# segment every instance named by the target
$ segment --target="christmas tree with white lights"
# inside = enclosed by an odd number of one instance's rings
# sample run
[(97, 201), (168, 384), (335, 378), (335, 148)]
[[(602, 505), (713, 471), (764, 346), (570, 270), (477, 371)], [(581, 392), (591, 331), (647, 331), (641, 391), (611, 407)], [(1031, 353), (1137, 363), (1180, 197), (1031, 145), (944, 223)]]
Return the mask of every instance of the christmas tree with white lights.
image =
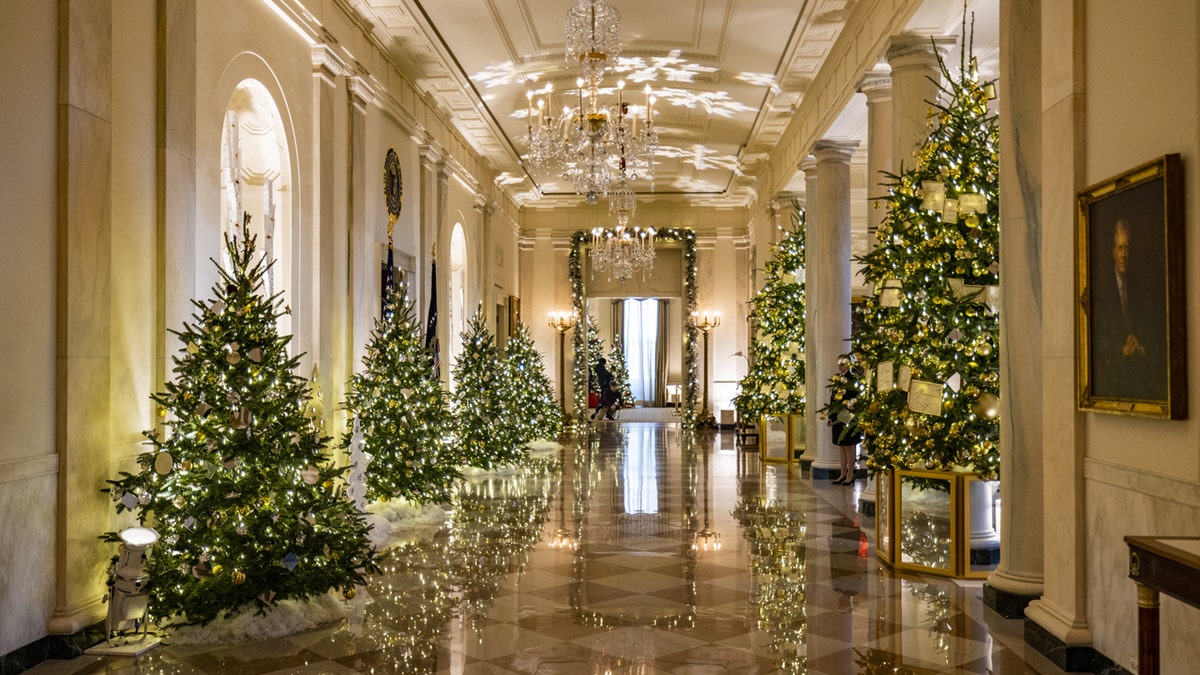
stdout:
[(163, 625), (202, 624), (247, 608), (264, 611), (284, 599), (308, 599), (336, 588), (351, 596), (368, 571), (376, 571), (376, 553), (369, 546), (364, 518), (347, 498), (342, 479), (347, 467), (338, 467), (326, 453), (327, 441), (304, 411), (309, 392), (305, 378), (295, 375), (300, 359), (287, 353), (291, 337), (278, 335), (276, 320), (283, 314), (279, 293), (264, 298), (263, 283), (269, 266), (255, 250), (253, 237), (226, 240), (230, 271), (221, 269), (211, 302), (194, 301), (192, 320), (175, 332), (183, 346), (174, 360), (174, 380), (154, 395), (163, 428), (144, 432), (152, 448), (137, 457), (140, 470), (107, 482), (118, 512), (133, 510), (142, 524), (156, 529), (161, 538), (146, 562), (151, 615)]
[(619, 338), (615, 338), (608, 359), (608, 368), (612, 376), (612, 381), (618, 385), (621, 407), (631, 407), (634, 401), (629, 377), (626, 357)]
[(503, 363), (504, 379), (507, 383), (508, 396), (503, 399), (509, 409), (507, 416), (514, 422), (517, 443), (523, 445), (537, 439), (554, 440), (562, 429), (563, 419), (555, 397), (554, 387), (546, 373), (541, 353), (537, 350), (526, 326), (519, 321), (515, 331), (507, 343), (507, 351)]
[(857, 398), (836, 379), (831, 383), (834, 396), (856, 401), (854, 416), (864, 432), (869, 466), (874, 472), (893, 467), (976, 471), (986, 478), (995, 478), (999, 467), (998, 434), (999, 316), (988, 301), (998, 281), (999, 214), (996, 116), (988, 110), (995, 85), (980, 80), (973, 60), (955, 77), (941, 64), (947, 85), (930, 118), (931, 134), (917, 153), (917, 167), (892, 178), (885, 219), (878, 229), (879, 247), (862, 258), (865, 276), (876, 292), (862, 304), (862, 327), (853, 334), (853, 359), (864, 366), (874, 385)]
[[(599, 360), (603, 358), (604, 342), (600, 336), (596, 321), (589, 313), (587, 317), (587, 329), (586, 333), (589, 380), (589, 391), (598, 394), (600, 386), (597, 371)], [(612, 368), (607, 366), (610, 372)]]
[(510, 397), (516, 384), (505, 379), (494, 338), (488, 327), (482, 308), (478, 308), (470, 320), (466, 331), (461, 335), (463, 350), (456, 358), (452, 373), (456, 383), (451, 406), (459, 446), (465, 463), (474, 467), (485, 469), (516, 463), (528, 456), (524, 444), (518, 442), (518, 427), (505, 400)]
[(773, 248), (772, 257), (764, 266), (765, 283), (753, 300), (751, 314), (756, 330), (750, 349), (749, 370), (739, 383), (740, 391), (733, 401), (739, 417), (743, 421), (755, 422), (764, 415), (802, 414), (805, 406), (805, 365), (804, 352), (805, 316), (805, 284), (803, 279), (805, 258), (804, 211), (797, 207), (791, 228)]
[[(398, 497), (417, 502), (446, 502), (459, 475), (457, 467), (463, 459), (445, 439), (451, 424), (447, 398), (437, 379), (432, 376), (432, 355), (425, 348), (413, 302), (405, 296), (406, 288), (401, 285), (389, 291), (383, 317), (376, 321), (363, 362), (363, 370), (352, 377), (345, 403), (346, 410), (358, 422), (369, 463), (364, 474), (367, 500), (387, 500)], [(343, 445), (349, 449), (353, 435), (349, 431), (343, 438)]]

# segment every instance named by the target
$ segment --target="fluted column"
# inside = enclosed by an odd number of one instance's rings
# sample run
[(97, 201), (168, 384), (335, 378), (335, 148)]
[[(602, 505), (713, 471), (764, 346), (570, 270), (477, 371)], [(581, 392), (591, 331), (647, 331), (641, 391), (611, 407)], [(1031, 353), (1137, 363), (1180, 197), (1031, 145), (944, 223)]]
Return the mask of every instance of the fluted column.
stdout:
[[(419, 221), (421, 249), (417, 258), (426, 262), (420, 266), (417, 275), (419, 280), (416, 285), (420, 292), (419, 310), (423, 321), (431, 298), (438, 289), (434, 288), (429, 279), (430, 261), (435, 249), (442, 262), (447, 262), (449, 252), (439, 238), (438, 195), (439, 174), (443, 165), (441, 152), (434, 145), (422, 145), (419, 150), (420, 160), (419, 187)], [(448, 279), (448, 265), (443, 264), (441, 279)], [(446, 322), (439, 320), (439, 327)], [(445, 307), (441, 306), (441, 311), (445, 312)], [(441, 299), (446, 300), (444, 294)]]
[(1001, 190), (1001, 309), (1002, 317), (1021, 317), (1020, 323), (1001, 320), (1000, 351), (1001, 430), (1000, 434), (1001, 562), (988, 579), (984, 592), (984, 602), (1006, 617), (1021, 617), (1025, 606), (1043, 591), (1043, 470), (1041, 464), (1043, 449), (1043, 386), (1038, 370), (1027, 367), (1042, 356), (1041, 192), (1042, 176), (1040, 2), (1005, 2), (1000, 7), (1001, 63), (1003, 94), (999, 99), (999, 161)]
[(892, 158), (897, 174), (900, 167), (911, 168), (916, 166), (915, 151), (920, 148), (930, 133), (926, 125), (931, 101), (937, 101), (940, 89), (936, 83), (941, 81), (941, 71), (938, 64), (938, 48), (945, 44), (953, 44), (955, 38), (935, 38), (932, 42), (929, 36), (905, 35), (891, 39), (885, 56), (891, 68), (891, 76), (893, 107), (893, 145)]
[(806, 430), (806, 444), (810, 451), (815, 448), (816, 458), (812, 464), (812, 479), (832, 479), (840, 470), (840, 451), (834, 443), (828, 426), (815, 422), (815, 410), (824, 406), (828, 397), (827, 383), (837, 370), (837, 356), (845, 350), (850, 336), (850, 289), (851, 285), (850, 248), (851, 201), (850, 159), (858, 146), (858, 142), (840, 142), (823, 140), (816, 143), (813, 153), (817, 161), (818, 191), (816, 226), (807, 227), (806, 276), (806, 418), (814, 421)]
[(817, 410), (825, 405), (814, 398), (814, 389), (808, 385), (813, 376), (811, 368), (813, 362), (809, 345), (813, 335), (810, 322), (812, 315), (812, 290), (807, 273), (811, 266), (812, 255), (811, 243), (818, 221), (818, 190), (819, 182), (817, 158), (809, 154), (800, 161), (798, 169), (805, 174), (805, 196), (804, 200), (805, 218), (806, 261), (805, 268), (805, 299), (806, 305), (805, 352), (806, 374), (805, 397), (805, 450), (798, 459), (802, 466), (810, 465), (818, 458), (816, 446), (812, 443), (810, 435), (818, 428)]

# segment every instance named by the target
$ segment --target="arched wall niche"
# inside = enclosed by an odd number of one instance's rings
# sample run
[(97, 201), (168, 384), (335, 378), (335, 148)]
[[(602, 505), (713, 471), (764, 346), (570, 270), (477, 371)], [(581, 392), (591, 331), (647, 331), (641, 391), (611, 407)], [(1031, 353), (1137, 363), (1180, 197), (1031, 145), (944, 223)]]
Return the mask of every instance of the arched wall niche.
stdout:
[(209, 259), (224, 260), (224, 237), (232, 225), (227, 172), (230, 112), (236, 113), (242, 186), (242, 209), (251, 215), (250, 230), (257, 238), (258, 251), (265, 254), (265, 183), (272, 182), (274, 217), (272, 245), (275, 262), (272, 273), (274, 288), (291, 311), (280, 318), (278, 328), (284, 334), (296, 336), (289, 349), (294, 353), (308, 351), (306, 337), (298, 334), (306, 325), (300, 318), (307, 315), (312, 303), (301, 296), (300, 269), (305, 239), (299, 153), (302, 149), (298, 142), (293, 112), (275, 70), (257, 53), (242, 51), (231, 58), (223, 70), (213, 94), (211, 107), (198, 124), (197, 193), (195, 236), (196, 274), (196, 297), (205, 297), (218, 276)]

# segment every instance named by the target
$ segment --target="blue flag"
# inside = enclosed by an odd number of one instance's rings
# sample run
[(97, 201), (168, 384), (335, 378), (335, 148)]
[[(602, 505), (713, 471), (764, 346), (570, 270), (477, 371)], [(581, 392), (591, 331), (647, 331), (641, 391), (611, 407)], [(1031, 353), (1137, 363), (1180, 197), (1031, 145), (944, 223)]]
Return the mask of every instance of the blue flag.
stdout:
[(425, 349), (431, 353), (433, 365), (433, 373), (436, 378), (440, 375), (440, 366), (439, 343), (437, 335), (437, 320), (438, 316), (437, 301), (436, 268), (436, 260), (431, 264), (430, 296), (425, 335)]

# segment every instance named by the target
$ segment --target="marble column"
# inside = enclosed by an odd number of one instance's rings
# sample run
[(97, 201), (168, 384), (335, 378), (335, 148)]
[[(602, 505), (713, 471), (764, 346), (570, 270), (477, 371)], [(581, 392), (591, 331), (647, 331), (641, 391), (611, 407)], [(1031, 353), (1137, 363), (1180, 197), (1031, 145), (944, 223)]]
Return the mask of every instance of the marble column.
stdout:
[[(76, 633), (104, 616), (103, 596), (106, 565), (117, 547), (98, 543), (97, 536), (114, 528), (112, 501), (98, 490), (110, 472), (112, 249), (111, 216), (112, 108), (112, 3), (107, 1), (69, 0), (60, 3), (60, 35), (57, 194), (58, 255), (56, 389), (55, 432), (59, 466), (56, 543), (55, 607), (47, 629), (52, 634)], [(19, 546), (19, 536), (10, 523), (10, 546)], [(7, 607), (5, 611), (18, 612), (23, 608)]]
[[(419, 310), (422, 318), (422, 330), (424, 330), (424, 317), (431, 298), (438, 290), (433, 287), (428, 276), (431, 262), (439, 256), (444, 263), (449, 260), (448, 251), (439, 238), (438, 199), (438, 176), (442, 162), (442, 154), (434, 145), (426, 144), (419, 147), (420, 167), (418, 187), (421, 249), (417, 259), (425, 261), (419, 268), (418, 276), (420, 280), (417, 286), (420, 290)], [(443, 264), (441, 278), (448, 278), (449, 266)], [(445, 323), (439, 320), (439, 325)]]
[[(337, 80), (345, 71), (344, 63), (328, 45), (319, 44), (312, 46), (314, 118), (313, 145), (313, 211), (315, 219), (316, 240), (307, 254), (315, 258), (314, 272), (317, 282), (313, 299), (317, 304), (307, 312), (316, 316), (316, 336), (310, 354), (320, 373), (327, 433), (338, 438), (344, 428), (345, 415), (338, 403), (344, 399), (344, 384), (349, 377), (345, 364), (351, 363), (350, 354), (344, 351), (346, 317), (352, 306), (346, 287), (346, 275), (335, 272), (339, 262), (347, 260), (345, 231), (338, 226), (334, 211), (337, 189), (335, 178), (335, 150), (337, 143), (335, 107), (338, 99)], [(352, 147), (350, 151), (352, 157), (357, 150)]]
[[(868, 226), (868, 252), (877, 246), (877, 230), (887, 213), (878, 198), (885, 196), (887, 192), (885, 172), (894, 173), (896, 169), (893, 164), (894, 138), (894, 111), (890, 73), (878, 71), (869, 71), (860, 82), (859, 89), (867, 98), (868, 122), (867, 168)], [(860, 512), (867, 516), (875, 515), (876, 483), (874, 475), (868, 475), (866, 485), (859, 496)]]
[(881, 203), (876, 200), (888, 194), (886, 172), (895, 173), (896, 169), (893, 162), (894, 142), (894, 109), (891, 80), (888, 73), (872, 71), (866, 74), (859, 85), (859, 91), (866, 96), (868, 116), (867, 167), (868, 227), (868, 250), (873, 250), (877, 245), (876, 232), (886, 213), (885, 208), (877, 208)]
[[(806, 255), (805, 283), (806, 305), (805, 355), (806, 371), (805, 400), (805, 450), (798, 459), (802, 467), (810, 466), (817, 458), (817, 448), (810, 440), (810, 435), (818, 426), (817, 410), (825, 405), (818, 402), (822, 392), (810, 385), (813, 375), (811, 368), (813, 363), (809, 346), (813, 334), (809, 322), (812, 315), (812, 287), (808, 282), (807, 272), (811, 267), (811, 256)], [(805, 216), (805, 232), (807, 251), (811, 251), (811, 240), (817, 226), (818, 209), (817, 211), (819, 181), (817, 159), (809, 154), (800, 161), (798, 168), (805, 174), (805, 195), (804, 200)]]
[[(1021, 617), (1025, 606), (1043, 591), (1043, 474), (1041, 464), (1043, 448), (1043, 384), (1037, 369), (1028, 367), (1042, 356), (1041, 182), (1042, 178), (1040, 2), (1005, 2), (1000, 7), (1001, 70), (1005, 76), (999, 104), (999, 146), (1001, 237), (1000, 243), (1001, 277), (1000, 391), (1001, 395), (1000, 433), (1001, 557), (997, 569), (990, 575), (984, 589), (984, 602), (1007, 618)], [(1020, 322), (1006, 321), (1004, 317), (1020, 317)]]
[(347, 230), (348, 274), (350, 286), (347, 290), (347, 311), (345, 324), (350, 333), (348, 350), (352, 350), (351, 370), (364, 359), (374, 319), (379, 315), (379, 262), (375, 238), (372, 234), (376, 227), (366, 221), (367, 200), (378, 193), (379, 186), (378, 169), (372, 170), (366, 140), (367, 112), (374, 93), (365, 80), (356, 76), (347, 79), (349, 136), (348, 142)]
[(930, 134), (926, 125), (930, 108), (930, 102), (938, 100), (940, 90), (936, 83), (941, 81), (941, 72), (938, 62), (938, 51), (942, 46), (955, 43), (956, 38), (933, 38), (916, 35), (905, 35), (892, 38), (887, 49), (886, 59), (891, 67), (891, 75), (893, 110), (893, 148), (892, 153), (893, 171), (899, 173), (900, 167), (909, 168), (916, 166), (915, 151), (920, 148)]
[[(494, 292), (492, 281), (491, 248), (491, 238), (488, 221), (488, 201), (485, 196), (477, 194), (473, 196), (474, 229), (477, 233), (476, 240), (479, 244), (474, 252), (475, 268), (479, 277), (478, 291), (479, 295), (479, 301), (482, 305), (488, 320), (490, 330), (495, 331), (495, 319), (493, 315), (495, 308), (492, 299)], [(495, 336), (498, 344), (500, 336)]]
[(815, 144), (813, 154), (817, 160), (818, 192), (816, 225), (807, 227), (806, 276), (806, 421), (814, 421), (806, 430), (807, 451), (816, 450), (811, 472), (813, 480), (831, 479), (840, 472), (840, 450), (833, 442), (829, 428), (824, 422), (816, 423), (814, 412), (826, 403), (828, 396), (827, 383), (837, 370), (836, 357), (846, 350), (850, 336), (850, 290), (851, 284), (850, 253), (851, 197), (850, 160), (859, 143), (822, 140)]
[(1042, 355), (1039, 372), (1043, 388), (1042, 461), (1036, 469), (1054, 480), (1042, 492), (1044, 590), (1042, 597), (1026, 607), (1026, 640), (1040, 636), (1034, 644), (1044, 654), (1069, 657), (1074, 649), (1086, 650), (1093, 640), (1088, 620), (1088, 563), (1085, 480), (1086, 427), (1083, 414), (1076, 410), (1075, 365), (1078, 354), (1071, 322), (1062, 320), (1075, 312), (1075, 194), (1085, 186), (1087, 149), (1079, 130), (1083, 128), (1085, 71), (1078, 55), (1083, 53), (1084, 30), (1081, 19), (1087, 2), (1043, 3), (1041, 9), (1040, 117), (1042, 136), (1050, 150), (1041, 153), (1041, 222), (1048, 224), (1042, 235), (1040, 250), (1042, 281)]

